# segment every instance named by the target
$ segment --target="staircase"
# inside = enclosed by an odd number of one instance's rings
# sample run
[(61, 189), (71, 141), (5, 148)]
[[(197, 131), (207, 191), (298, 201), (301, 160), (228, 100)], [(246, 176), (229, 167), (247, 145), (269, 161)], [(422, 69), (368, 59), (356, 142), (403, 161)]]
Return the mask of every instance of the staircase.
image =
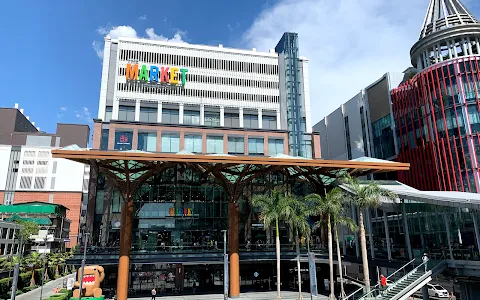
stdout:
[(348, 297), (346, 299), (352, 300), (356, 299), (363, 300), (405, 300), (415, 293), (432, 280), (432, 277), (441, 272), (447, 267), (446, 261), (437, 262), (433, 261), (429, 261), (426, 263), (419, 263), (413, 260), (408, 263), (387, 277), (389, 283), (386, 288), (382, 287), (378, 284), (372, 288), (370, 292), (357, 299), (354, 295), (352, 298)]

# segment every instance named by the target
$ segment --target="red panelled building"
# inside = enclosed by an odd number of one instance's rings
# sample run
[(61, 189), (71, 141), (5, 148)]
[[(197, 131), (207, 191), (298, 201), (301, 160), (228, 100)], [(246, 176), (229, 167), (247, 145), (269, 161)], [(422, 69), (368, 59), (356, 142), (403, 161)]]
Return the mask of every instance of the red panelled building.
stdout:
[(392, 105), (397, 133), (399, 149), (398, 161), (411, 163), (411, 170), (399, 173), (399, 180), (409, 185), (422, 190), (438, 190), (476, 192), (480, 191), (480, 182), (478, 160), (480, 154), (480, 24), (460, 1), (438, 1), (432, 0), (427, 13), (419, 41), (412, 47), (411, 54), (412, 64), (419, 72), (392, 92)]

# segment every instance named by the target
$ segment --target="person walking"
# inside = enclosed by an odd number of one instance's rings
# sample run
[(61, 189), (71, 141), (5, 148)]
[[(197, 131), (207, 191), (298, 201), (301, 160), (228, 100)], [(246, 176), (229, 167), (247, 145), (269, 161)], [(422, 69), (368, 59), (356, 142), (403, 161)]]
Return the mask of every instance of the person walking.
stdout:
[(156, 296), (157, 292), (155, 288), (154, 287), (151, 291), (152, 298), (151, 299), (151, 300), (155, 300), (156, 298)]
[(452, 300), (457, 300), (457, 299), (454, 293), (452, 292), (450, 292), (449, 299)]
[(424, 253), (422, 257), (422, 262), (424, 263), (425, 271), (426, 273), (427, 271), (427, 263), (429, 259), (427, 253)]

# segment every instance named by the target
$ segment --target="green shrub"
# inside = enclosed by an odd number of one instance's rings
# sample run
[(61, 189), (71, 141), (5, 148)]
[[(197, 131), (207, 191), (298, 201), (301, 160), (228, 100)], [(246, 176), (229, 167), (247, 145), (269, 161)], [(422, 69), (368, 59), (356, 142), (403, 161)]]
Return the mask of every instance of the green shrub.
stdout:
[(10, 278), (2, 278), (4, 279), (0, 279), (0, 295), (7, 295), (7, 294), (10, 290)]
[(33, 272), (29, 271), (24, 273), (19, 274), (18, 283), (17, 288), (20, 289), (24, 290), (24, 288), (29, 287), (32, 273)]

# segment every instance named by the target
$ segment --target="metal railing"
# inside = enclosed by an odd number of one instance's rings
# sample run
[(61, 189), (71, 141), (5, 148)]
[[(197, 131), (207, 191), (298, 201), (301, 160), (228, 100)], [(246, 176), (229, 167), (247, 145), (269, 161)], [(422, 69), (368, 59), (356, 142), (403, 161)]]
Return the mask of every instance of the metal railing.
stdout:
[[(385, 295), (388, 291), (393, 289), (401, 282), (407, 278), (412, 274), (417, 272), (421, 267), (426, 269), (424, 270), (427, 271), (427, 266), (428, 260), (424, 262), (423, 262), (419, 265), (413, 268), (413, 269), (396, 280), (391, 284), (390, 284), (385, 288), (381, 287), (379, 283), (376, 285), (373, 290), (361, 297), (360, 300), (363, 300), (371, 298), (376, 298), (379, 296)], [(405, 270), (409, 265), (413, 265), (414, 266), (415, 259), (414, 259), (387, 277), (387, 281), (389, 280), (388, 279), (393, 277), (393, 275), (400, 274), (400, 270)]]

